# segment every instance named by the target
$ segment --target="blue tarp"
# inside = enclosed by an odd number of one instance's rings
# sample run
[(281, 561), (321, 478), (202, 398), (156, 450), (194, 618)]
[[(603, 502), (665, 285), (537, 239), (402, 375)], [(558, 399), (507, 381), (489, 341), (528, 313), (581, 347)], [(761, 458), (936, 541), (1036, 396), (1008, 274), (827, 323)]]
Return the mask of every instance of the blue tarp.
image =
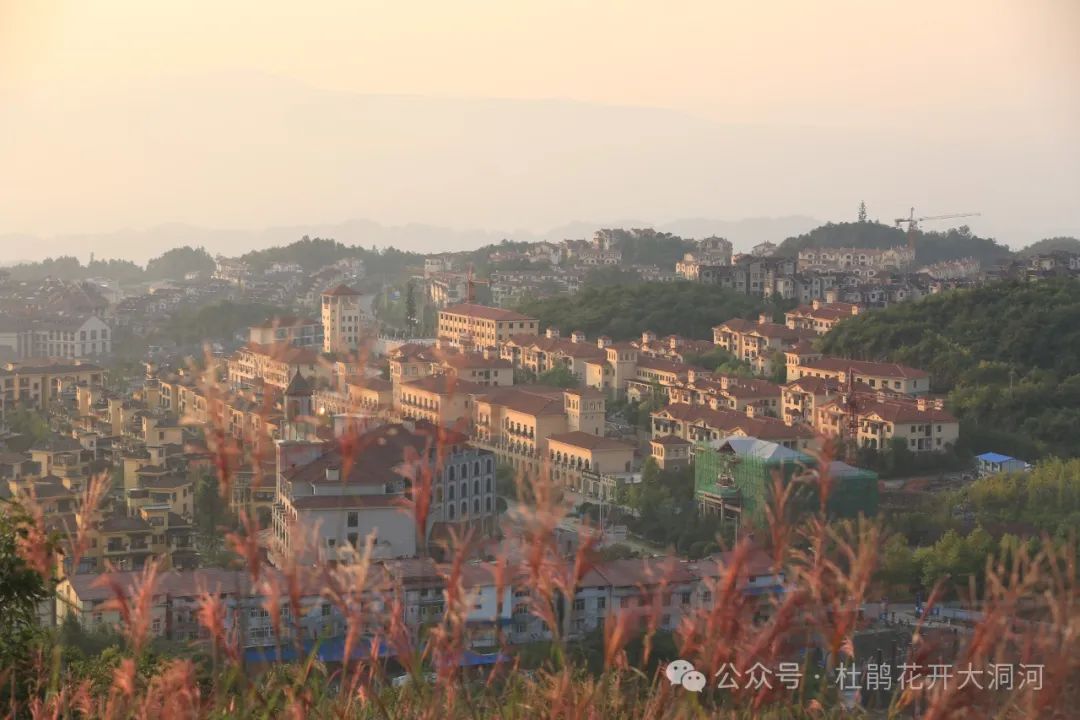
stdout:
[(999, 463), (1011, 461), (1015, 461), (1018, 459), (1005, 455), (992, 452), (988, 452), (976, 456), (977, 459), (981, 461), (993, 463)]

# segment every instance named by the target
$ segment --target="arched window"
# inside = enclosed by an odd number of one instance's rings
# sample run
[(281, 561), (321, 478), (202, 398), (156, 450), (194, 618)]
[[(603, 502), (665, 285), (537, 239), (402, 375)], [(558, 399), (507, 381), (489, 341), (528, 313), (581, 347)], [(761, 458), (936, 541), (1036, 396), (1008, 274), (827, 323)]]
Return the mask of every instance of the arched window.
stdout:
[(455, 470), (454, 466), (450, 466), (448, 470), (448, 479), (451, 481), (455, 480)]
[(455, 496), (455, 489), (453, 485), (449, 486), (448, 487), (448, 499), (450, 500), (454, 500)]
[(489, 473), (493, 472), (493, 462), (492, 458), (488, 458), (487, 461), (487, 472)]
[(489, 498), (486, 498), (486, 512), (491, 512), (492, 510), (492, 501), (491, 497), (487, 497)]
[(461, 478), (464, 479), (468, 477), (468, 464), (464, 462), (461, 466)]
[(480, 512), (480, 502), (479, 498), (475, 498), (474, 501), (473, 506), (474, 510), (474, 514), (479, 514)]
[(480, 483), (479, 479), (475, 479), (473, 485), (473, 494), (477, 496), (480, 492)]
[(468, 496), (468, 482), (462, 482), (460, 489), (460, 497), (464, 499)]
[(468, 515), (468, 506), (467, 502), (463, 500), (461, 503), (460, 512), (461, 510), (461, 517), (464, 518)]
[(479, 460), (478, 460), (474, 462), (474, 465), (473, 470), (474, 476), (479, 475), (481, 472), (481, 466)]
[(486, 480), (486, 492), (491, 492), (492, 490), (492, 479), (489, 475)]
[(448, 519), (453, 520), (455, 516), (455, 506), (452, 504), (448, 506)]

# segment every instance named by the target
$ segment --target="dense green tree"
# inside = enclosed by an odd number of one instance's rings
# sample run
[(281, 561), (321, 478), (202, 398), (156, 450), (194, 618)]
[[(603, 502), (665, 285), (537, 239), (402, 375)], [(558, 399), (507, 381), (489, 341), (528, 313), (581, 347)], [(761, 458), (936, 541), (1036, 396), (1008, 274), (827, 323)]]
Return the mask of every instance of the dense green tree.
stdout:
[[(781, 243), (777, 251), (777, 255), (788, 256), (797, 255), (800, 250), (809, 248), (834, 247), (886, 248), (908, 244), (907, 232), (897, 227), (874, 221), (861, 221), (852, 223), (828, 223), (802, 235), (788, 238)], [(930, 232), (916, 230), (914, 237), (917, 264), (928, 264), (945, 260), (974, 257), (987, 266), (1009, 258), (1013, 255), (1008, 248), (991, 239), (976, 237), (966, 225), (940, 232)]]
[(260, 303), (223, 301), (192, 309), (179, 311), (173, 314), (158, 334), (162, 337), (183, 344), (231, 340), (239, 335), (246, 334), (246, 329), (252, 325), (284, 312), (283, 309)]
[(182, 279), (189, 273), (212, 273), (215, 268), (215, 262), (213, 258), (203, 247), (193, 248), (189, 246), (184, 246), (166, 251), (162, 255), (152, 259), (147, 264), (146, 273), (147, 279)]
[(858, 210), (857, 220), (859, 223), (863, 223), (867, 222), (867, 210), (865, 202), (860, 202)]
[(1065, 279), (1034, 283), (1008, 282), (938, 294), (855, 317), (836, 326), (821, 342), (826, 354), (862, 359), (895, 361), (924, 369), (931, 374), (932, 390), (948, 394), (948, 407), (962, 419), (962, 444), (975, 452), (993, 450), (1032, 459), (1048, 454), (1080, 455), (1080, 437), (1074, 431), (1080, 421), (1080, 348), (1080, 283)]
[[(0, 707), (7, 709), (26, 700), (33, 674), (30, 664), (34, 646), (43, 639), (37, 618), (38, 604), (48, 598), (52, 591), (52, 578), (42, 575), (43, 568), (33, 567), (27, 561), (20, 547), (28, 537), (27, 528), (29, 520), (18, 505), (0, 502), (0, 670), (5, 675), (0, 686)], [(53, 549), (51, 540), (47, 540), (45, 546), (32, 549), (47, 560), (52, 558)]]
[(537, 317), (543, 327), (556, 327), (566, 335), (575, 330), (581, 330), (593, 337), (607, 335), (616, 340), (627, 340), (639, 336), (645, 330), (659, 330), (694, 338), (711, 338), (713, 326), (735, 317), (754, 318), (767, 306), (763, 300), (714, 286), (687, 282), (673, 283), (645, 283), (596, 288), (587, 287), (575, 295), (522, 303), (518, 309), (526, 314)]
[(570, 368), (560, 365), (539, 374), (536, 379), (537, 384), (548, 385), (555, 387), (568, 388), (578, 387), (579, 383), (579, 379)]
[(1056, 251), (1062, 251), (1076, 253), (1080, 253), (1080, 239), (1073, 237), (1063, 236), (1041, 239), (1040, 240), (1020, 250), (1018, 254), (1022, 256), (1028, 256), (1048, 253)]

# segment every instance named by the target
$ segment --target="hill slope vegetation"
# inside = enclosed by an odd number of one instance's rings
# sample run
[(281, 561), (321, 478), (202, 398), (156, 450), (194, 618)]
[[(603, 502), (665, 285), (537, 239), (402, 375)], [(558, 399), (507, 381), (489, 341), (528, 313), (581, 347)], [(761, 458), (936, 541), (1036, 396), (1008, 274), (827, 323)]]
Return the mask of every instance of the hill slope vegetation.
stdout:
[(823, 339), (823, 350), (830, 354), (861, 359), (896, 361), (929, 370), (934, 391), (948, 393), (949, 405), (962, 421), (962, 440), (973, 452), (995, 450), (1030, 459), (1048, 454), (1080, 456), (1080, 366), (1080, 285), (1067, 279), (1033, 283), (1011, 282), (940, 294), (859, 316), (841, 323)]

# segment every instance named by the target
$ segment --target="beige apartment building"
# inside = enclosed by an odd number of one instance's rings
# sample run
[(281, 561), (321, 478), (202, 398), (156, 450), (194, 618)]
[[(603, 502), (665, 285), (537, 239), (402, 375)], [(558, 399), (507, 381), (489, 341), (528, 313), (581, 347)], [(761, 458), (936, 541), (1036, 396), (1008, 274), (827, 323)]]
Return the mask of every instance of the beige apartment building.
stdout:
[(773, 370), (773, 357), (793, 347), (803, 341), (811, 340), (817, 336), (815, 331), (769, 322), (763, 314), (757, 322), (741, 319), (733, 319), (713, 328), (714, 344), (730, 353), (739, 359), (747, 362), (760, 374), (767, 374)]
[(437, 337), (455, 346), (477, 348), (498, 347), (500, 343), (516, 335), (536, 335), (538, 331), (538, 320), (514, 311), (475, 304), (465, 303), (448, 307), (438, 312)]
[(394, 385), (394, 410), (399, 418), (411, 420), (422, 420), (441, 427), (449, 427), (465, 432), (471, 424), (473, 416), (473, 397), (485, 390), (484, 386), (443, 374), (437, 374)]
[(842, 384), (847, 383), (849, 372), (853, 377), (853, 382), (862, 384), (872, 391), (881, 390), (910, 395), (927, 394), (930, 390), (930, 375), (925, 371), (896, 363), (863, 361), (829, 357), (820, 357), (816, 359), (800, 358), (797, 364), (788, 364), (788, 381), (811, 377), (835, 380)]
[(76, 360), (69, 362), (35, 362), (31, 363), (11, 362), (0, 367), (0, 419), (9, 410), (19, 406), (34, 410), (45, 410), (51, 402), (69, 400), (75, 403), (77, 386), (104, 386), (106, 371), (99, 365)]
[(653, 438), (672, 435), (692, 443), (714, 440), (733, 435), (752, 437), (776, 443), (795, 450), (812, 450), (817, 448), (819, 443), (813, 429), (803, 424), (788, 424), (776, 418), (755, 416), (753, 406), (744, 414), (730, 410), (714, 409), (705, 406), (674, 403), (651, 413)]
[(792, 310), (785, 313), (785, 323), (789, 328), (811, 330), (820, 335), (824, 335), (832, 329), (841, 321), (859, 314), (860, 306), (856, 304), (837, 302), (829, 303), (814, 299), (810, 305), (801, 305)]
[(634, 446), (618, 440), (580, 431), (552, 434), (547, 439), (547, 456), (552, 478), (555, 482), (588, 496), (614, 500), (618, 483), (615, 476), (631, 472), (634, 455)]
[(813, 424), (817, 409), (834, 397), (843, 387), (837, 380), (808, 376), (790, 382), (781, 388), (782, 406), (781, 418), (786, 422)]
[(347, 354), (358, 350), (364, 342), (369, 331), (370, 320), (366, 317), (360, 302), (362, 294), (354, 289), (343, 284), (325, 291), (321, 295), (321, 316), (323, 335), (323, 352)]
[(267, 345), (249, 345), (237, 351), (228, 361), (228, 380), (233, 387), (246, 386), (253, 386), (261, 383), (283, 391), (288, 385), (292, 377), (299, 371), (305, 378), (314, 379), (315, 384), (324, 384), (330, 381), (332, 374), (330, 367), (321, 361), (319, 354), (316, 350), (285, 344)]
[(296, 316), (276, 316), (262, 323), (252, 326), (249, 330), (249, 340), (251, 344), (264, 345), (289, 344), (321, 351), (323, 347), (324, 337), (322, 324), (319, 320)]
[[(904, 441), (911, 452), (916, 453), (948, 450), (959, 439), (959, 421), (945, 409), (943, 401), (938, 399), (892, 395), (884, 393), (856, 393), (857, 446), (873, 449), (888, 449), (896, 439)], [(815, 429), (824, 436), (850, 438), (849, 422), (850, 411), (841, 397), (835, 397), (816, 410)]]

